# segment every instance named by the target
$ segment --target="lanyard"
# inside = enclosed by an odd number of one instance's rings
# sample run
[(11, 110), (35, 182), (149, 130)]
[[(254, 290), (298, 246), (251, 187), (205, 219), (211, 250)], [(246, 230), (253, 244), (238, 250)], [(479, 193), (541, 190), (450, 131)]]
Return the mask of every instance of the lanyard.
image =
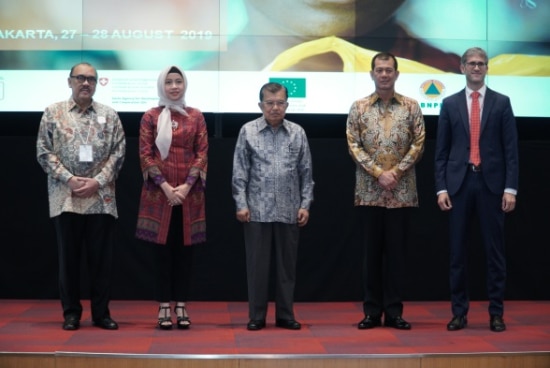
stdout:
[(75, 119), (72, 111), (68, 111), (69, 115), (74, 126), (75, 126), (75, 130), (77, 130), (81, 141), (84, 145), (87, 145), (91, 133), (91, 129), (94, 116), (94, 114), (92, 110), (90, 113), (91, 117), (88, 121), (89, 125), (88, 129), (88, 133), (86, 137), (86, 139), (84, 139), (82, 133), (82, 129), (80, 128), (80, 124), (78, 124), (78, 129), (76, 129), (77, 123)]

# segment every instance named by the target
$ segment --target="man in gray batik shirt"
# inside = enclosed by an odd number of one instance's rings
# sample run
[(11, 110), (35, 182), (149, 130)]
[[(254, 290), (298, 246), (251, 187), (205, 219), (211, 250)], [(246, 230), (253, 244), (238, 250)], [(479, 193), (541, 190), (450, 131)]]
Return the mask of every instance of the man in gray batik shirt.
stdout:
[(241, 128), (234, 153), (232, 187), (233, 194), (236, 204), (236, 218), (244, 224), (244, 235), (246, 255), (250, 320), (247, 325), (247, 330), (260, 330), (266, 326), (270, 261), (273, 247), (276, 267), (276, 326), (297, 331), (302, 325), (295, 320), (293, 309), (297, 254), (299, 238), (299, 228), (307, 224), (309, 217), (309, 210), (313, 197), (312, 161), (307, 138), (302, 127), (285, 119), (288, 94), (287, 88), (277, 83), (268, 83), (261, 87), (259, 106), (263, 113), (262, 117), (247, 123)]

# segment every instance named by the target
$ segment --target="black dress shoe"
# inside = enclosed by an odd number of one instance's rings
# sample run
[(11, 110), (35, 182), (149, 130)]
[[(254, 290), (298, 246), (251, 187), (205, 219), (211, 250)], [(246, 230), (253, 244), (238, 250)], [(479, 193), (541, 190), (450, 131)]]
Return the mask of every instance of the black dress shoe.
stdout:
[(451, 321), (447, 324), (447, 330), (450, 331), (455, 331), (460, 330), (466, 327), (467, 325), (467, 320), (466, 316), (454, 316)]
[(104, 329), (111, 330), (116, 330), (118, 329), (118, 325), (114, 320), (109, 317), (106, 317), (99, 320), (97, 320), (93, 321), (93, 325)]
[(411, 329), (411, 325), (400, 316), (392, 317), (387, 317), (386, 315), (384, 322), (384, 326), (391, 327), (402, 330), (409, 330)]
[(78, 318), (76, 317), (66, 317), (64, 321), (62, 326), (63, 330), (78, 330), (80, 326), (80, 322)]
[(276, 327), (279, 327), (292, 330), (297, 330), (301, 329), (301, 325), (300, 323), (293, 319), (285, 320), (287, 319), (276, 319)]
[(381, 318), (379, 317), (375, 317), (368, 315), (362, 320), (358, 323), (358, 329), (370, 329), (376, 327), (381, 326)]
[(506, 330), (506, 326), (501, 315), (491, 315), (490, 320), (490, 330), (494, 332), (501, 332)]
[(247, 330), (252, 330), (250, 331), (259, 330), (265, 327), (266, 325), (265, 320), (250, 320), (247, 325)]

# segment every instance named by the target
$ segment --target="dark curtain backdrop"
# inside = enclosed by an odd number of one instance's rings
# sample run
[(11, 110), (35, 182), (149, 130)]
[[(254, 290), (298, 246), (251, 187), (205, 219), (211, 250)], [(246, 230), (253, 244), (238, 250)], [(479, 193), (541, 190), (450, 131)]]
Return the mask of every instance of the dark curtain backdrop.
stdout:
[[(296, 301), (360, 301), (362, 297), (360, 260), (362, 249), (356, 238), (353, 202), (354, 176), (355, 167), (348, 154), (345, 138), (345, 115), (287, 115), (289, 119), (303, 125), (309, 137), (314, 164), (315, 196), (310, 223), (301, 231), (296, 294)], [(2, 162), (1, 196), (0, 298), (43, 299), (57, 298), (57, 249), (52, 223), (48, 216), (46, 176), (35, 160), (36, 134), (41, 113), (14, 113), (0, 113), (0, 155)], [(205, 114), (210, 136), (209, 165), (207, 188), (207, 243), (196, 248), (192, 300), (218, 301), (229, 300), (247, 300), (245, 259), (241, 225), (235, 219), (230, 187), (233, 149), (240, 126), (259, 115), (251, 114)], [(547, 263), (550, 258), (550, 243), (548, 239), (550, 198), (548, 194), (550, 179), (550, 119), (519, 119), (517, 124), (520, 135), (520, 184), (517, 209), (507, 217), (506, 226), (508, 276), (507, 299), (550, 300), (550, 268)], [(421, 203), (410, 224), (404, 296), (406, 300), (448, 300), (448, 269), (447, 216), (438, 209), (434, 192), (433, 173), (434, 140), (438, 117), (426, 116), (427, 136), (425, 153), (416, 170)], [(134, 234), (141, 183), (138, 156), (138, 127), (141, 114), (121, 113), (127, 137), (127, 153), (125, 163), (117, 183), (117, 197), (119, 211), (118, 238), (115, 251), (113, 299), (154, 299), (154, 288), (149, 245), (136, 240)], [(472, 299), (486, 300), (484, 256), (476, 222), (471, 230), (470, 256), (470, 281)], [(87, 298), (87, 277), (84, 271), (82, 282)]]

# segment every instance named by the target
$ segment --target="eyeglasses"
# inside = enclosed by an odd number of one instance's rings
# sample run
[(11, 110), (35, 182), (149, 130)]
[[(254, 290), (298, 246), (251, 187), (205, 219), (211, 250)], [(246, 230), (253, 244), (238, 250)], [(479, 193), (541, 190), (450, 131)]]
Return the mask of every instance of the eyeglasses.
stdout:
[(273, 108), (275, 106), (281, 107), (285, 107), (289, 104), (287, 103), (289, 102), (281, 100), (279, 101), (263, 101), (262, 104), (267, 107), (269, 108)]
[(88, 83), (92, 85), (97, 83), (97, 78), (94, 76), (88, 76), (80, 75), (72, 76), (72, 75), (69, 77), (76, 79), (78, 83), (82, 84), (87, 81)]
[(472, 62), (468, 62), (464, 64), (468, 66), (468, 67), (473, 68), (477, 67), (482, 68), (486, 66), (488, 64), (484, 62), (478, 62), (470, 61)]

